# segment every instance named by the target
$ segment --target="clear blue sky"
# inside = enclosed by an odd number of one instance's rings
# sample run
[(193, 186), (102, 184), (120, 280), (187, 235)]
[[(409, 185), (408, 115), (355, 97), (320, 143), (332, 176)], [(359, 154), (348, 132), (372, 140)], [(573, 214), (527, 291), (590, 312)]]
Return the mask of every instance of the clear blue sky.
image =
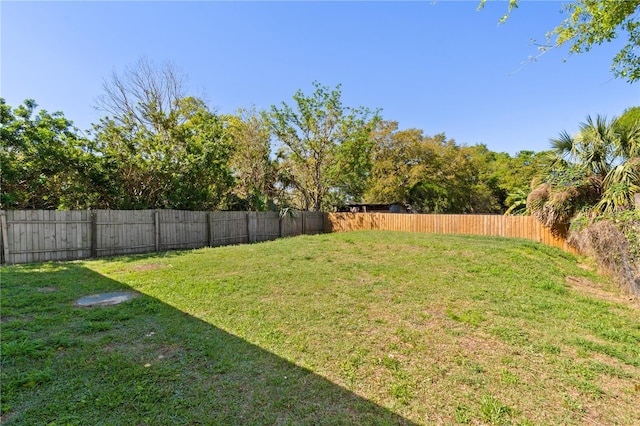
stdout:
[(609, 71), (611, 59), (622, 43), (599, 46), (586, 55), (568, 55), (566, 50), (551, 51), (533, 63), (526, 63), (529, 56), (538, 54), (530, 40), (544, 41), (544, 34), (562, 20), (560, 1), (524, 1), (505, 24), (498, 25), (499, 18), (506, 10), (506, 2), (489, 2), (483, 11), (476, 11), (478, 1), (449, 1), (419, 2), (1, 2), (1, 94), (12, 107), (31, 97), (46, 111), (61, 111), (84, 131), (101, 116), (93, 108), (104, 79), (145, 57), (158, 64), (169, 60), (188, 74), (190, 94), (205, 96), (210, 105), (225, 114), (253, 104), (262, 109), (284, 101), (289, 103), (297, 88), (311, 94), (314, 79), (329, 87), (341, 83), (345, 105), (381, 108), (384, 119), (399, 121), (400, 128), (420, 128), (430, 135), (443, 132), (461, 144), (485, 143), (493, 151), (545, 150), (550, 146), (548, 140), (565, 130), (573, 133), (588, 114), (619, 115), (628, 107), (640, 104), (640, 85), (613, 78)]

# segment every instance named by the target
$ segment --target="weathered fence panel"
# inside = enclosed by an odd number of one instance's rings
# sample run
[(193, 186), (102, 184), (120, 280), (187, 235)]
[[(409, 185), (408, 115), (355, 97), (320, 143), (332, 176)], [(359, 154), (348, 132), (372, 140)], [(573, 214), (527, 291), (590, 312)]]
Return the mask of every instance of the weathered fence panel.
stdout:
[(303, 234), (303, 228), (304, 212), (293, 212), (295, 213), (284, 215), (280, 220), (280, 235), (283, 237), (288, 237), (295, 236)]
[(328, 213), (325, 218), (325, 232), (344, 232), (362, 230), (384, 230), (414, 232), (495, 236), (529, 239), (562, 249), (572, 253), (577, 253), (576, 249), (568, 244), (565, 237), (554, 233), (551, 229), (544, 226), (531, 216), (472, 215), (441, 215), (409, 214), (371, 213)]
[(199, 211), (165, 210), (157, 210), (160, 237), (159, 250), (188, 249), (199, 248), (209, 246), (207, 212)]
[(27, 263), (54, 260), (63, 260), (87, 258), (91, 256), (90, 235), (90, 211), (9, 210), (0, 212), (0, 227), (2, 246), (2, 254), (0, 258), (4, 264)]
[(303, 229), (303, 234), (316, 234), (324, 232), (325, 213), (319, 212), (303, 212), (304, 216)]
[(95, 250), (97, 257), (143, 253), (154, 251), (156, 247), (154, 238), (155, 232), (154, 210), (94, 210), (95, 216)]
[(273, 240), (280, 237), (280, 226), (278, 213), (274, 212), (248, 212), (247, 215), (249, 234), (249, 242), (257, 242)]
[(218, 246), (249, 243), (249, 235), (246, 212), (216, 212), (210, 214), (210, 234), (211, 246)]

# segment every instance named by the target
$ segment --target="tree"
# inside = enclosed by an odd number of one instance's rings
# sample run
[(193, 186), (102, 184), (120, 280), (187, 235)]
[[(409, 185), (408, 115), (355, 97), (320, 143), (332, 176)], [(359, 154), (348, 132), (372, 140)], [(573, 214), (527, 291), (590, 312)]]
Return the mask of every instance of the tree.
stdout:
[(626, 109), (623, 113), (617, 120), (617, 125), (624, 129), (629, 130), (640, 123), (640, 106), (631, 107)]
[(479, 213), (500, 213), (504, 210), (503, 205), (505, 198), (505, 192), (500, 186), (500, 178), (498, 173), (496, 173), (496, 165), (499, 159), (506, 154), (499, 154), (488, 149), (484, 143), (475, 145), (461, 148), (469, 163), (468, 167), (469, 175), (465, 178), (468, 182), (469, 188), (468, 196), (469, 200), (469, 208), (470, 212)]
[(552, 140), (552, 145), (556, 155), (556, 160), (542, 184), (529, 195), (528, 204), (531, 210), (546, 224), (568, 223), (579, 210), (587, 208), (596, 213), (620, 211), (633, 208), (633, 195), (640, 191), (640, 123), (630, 126), (620, 125), (616, 119), (608, 120), (600, 115), (594, 119), (590, 116), (582, 123), (576, 136), (572, 136), (563, 131), (558, 138)]
[(233, 150), (230, 162), (235, 180), (232, 195), (233, 201), (230, 201), (230, 207), (236, 209), (262, 211), (274, 208), (279, 196), (276, 183), (278, 171), (276, 161), (271, 158), (271, 135), (268, 123), (264, 115), (257, 112), (255, 107), (250, 109), (240, 109), (237, 114), (227, 118)]
[(91, 156), (85, 149), (89, 142), (81, 137), (71, 121), (65, 118), (62, 112), (49, 113), (45, 110), (37, 111), (38, 104), (33, 100), (25, 100), (23, 104), (14, 109), (7, 105), (4, 99), (0, 97), (0, 185), (1, 189), (0, 204), (2, 208), (32, 209), (84, 208), (89, 207), (96, 193), (92, 190), (91, 178), (95, 164)]
[(179, 101), (185, 97), (185, 75), (170, 63), (166, 63), (160, 67), (156, 66), (146, 58), (140, 58), (135, 65), (126, 67), (123, 73), (119, 74), (114, 71), (108, 80), (103, 81), (103, 94), (97, 97), (97, 109), (104, 111), (117, 125), (141, 128), (155, 134), (167, 132), (166, 120), (175, 109)]
[[(631, 83), (640, 80), (640, 58), (638, 51), (640, 44), (640, 23), (637, 12), (640, 5), (640, 0), (574, 0), (564, 5), (564, 10), (568, 15), (561, 23), (548, 33), (546, 45), (539, 47), (543, 52), (567, 44), (571, 53), (580, 53), (587, 52), (597, 45), (614, 40), (622, 33), (626, 34), (627, 40), (626, 45), (613, 57), (611, 69), (615, 76), (625, 79)], [(509, 0), (508, 11), (501, 21), (506, 20), (511, 12), (518, 6), (519, 0)], [(487, 0), (481, 0), (480, 7), (484, 5)]]
[(211, 111), (201, 99), (184, 96), (183, 81), (180, 73), (168, 64), (156, 69), (148, 61), (142, 60), (133, 68), (128, 68), (121, 77), (114, 73), (110, 81), (104, 84), (105, 93), (98, 101), (98, 107), (112, 115), (104, 117), (94, 128), (96, 145), (101, 155), (101, 161), (108, 178), (105, 182), (103, 205), (112, 208), (158, 208), (211, 209), (223, 206), (233, 181), (228, 164), (231, 151), (231, 147), (225, 121)]
[(526, 210), (526, 198), (531, 190), (531, 186), (533, 181), (537, 182), (548, 168), (552, 162), (552, 156), (550, 151), (537, 152), (525, 150), (516, 153), (513, 157), (506, 153), (494, 153), (494, 159), (490, 165), (491, 171), (491, 182), (498, 187), (493, 186), (496, 195), (502, 204), (502, 208), (506, 208), (505, 214), (525, 214)]
[(432, 137), (426, 136), (418, 128), (399, 131), (397, 122), (381, 121), (374, 133), (374, 145), (372, 153), (373, 168), (365, 198), (368, 202), (383, 203), (405, 202), (410, 204), (414, 210), (427, 213), (472, 213), (500, 211), (500, 206), (489, 185), (485, 171), (481, 169), (488, 160), (481, 157), (480, 153), (490, 152), (484, 146), (472, 147), (461, 147), (441, 133)]
[(105, 183), (103, 205), (110, 208), (131, 209), (159, 208), (194, 209), (215, 209), (222, 205), (233, 181), (228, 164), (231, 149), (224, 120), (209, 111), (201, 100), (187, 97), (180, 100), (165, 119), (162, 130), (158, 133), (126, 119), (119, 125), (114, 119), (104, 118), (95, 126), (97, 147), (108, 179)]
[[(390, 203), (401, 202), (418, 204), (416, 199), (420, 194), (409, 194), (424, 175), (437, 170), (428, 169), (426, 158), (431, 157), (430, 153), (422, 143), (424, 138), (421, 130), (413, 129), (398, 131), (398, 122), (386, 121), (381, 121), (373, 134), (374, 146), (372, 152), (372, 159), (373, 165), (370, 179), (365, 198), (368, 202), (379, 203)], [(441, 207), (435, 197), (429, 197), (433, 202), (432, 208), (437, 210)], [(433, 187), (428, 189), (438, 193), (438, 188)], [(415, 205), (414, 208), (418, 209), (419, 205)]]
[(377, 113), (363, 107), (355, 108), (346, 107), (342, 105), (340, 85), (332, 90), (314, 81), (315, 92), (308, 97), (299, 89), (293, 97), (295, 104), (295, 109), (283, 102), (281, 107), (272, 106), (268, 118), (271, 130), (282, 146), (280, 154), (288, 178), (288, 182), (297, 194), (301, 203), (298, 207), (308, 210), (318, 210), (330, 208), (332, 202), (339, 202), (345, 199), (357, 199), (361, 197), (366, 185), (365, 183), (371, 166), (369, 154), (371, 147), (370, 133), (378, 118)]

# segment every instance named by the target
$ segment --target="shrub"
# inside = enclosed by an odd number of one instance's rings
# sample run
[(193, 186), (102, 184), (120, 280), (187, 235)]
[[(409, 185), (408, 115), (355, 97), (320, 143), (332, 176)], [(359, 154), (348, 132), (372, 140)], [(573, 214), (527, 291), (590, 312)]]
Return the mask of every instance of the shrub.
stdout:
[(623, 290), (635, 295), (640, 295), (640, 210), (626, 210), (610, 214), (597, 216), (590, 218), (583, 216), (573, 222), (569, 234), (569, 243), (578, 248), (581, 252), (594, 258), (601, 269), (610, 274)]

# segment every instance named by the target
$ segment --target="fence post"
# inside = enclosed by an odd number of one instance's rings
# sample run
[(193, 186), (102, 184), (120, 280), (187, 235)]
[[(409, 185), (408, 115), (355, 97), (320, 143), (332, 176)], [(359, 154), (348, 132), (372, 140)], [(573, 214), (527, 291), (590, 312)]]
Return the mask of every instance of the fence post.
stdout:
[(302, 235), (306, 235), (307, 234), (306, 225), (306, 211), (302, 211), (301, 213), (301, 217), (302, 225), (301, 223), (302, 231)]
[(154, 210), (154, 223), (155, 245), (155, 250), (156, 252), (160, 251), (160, 231), (159, 214), (158, 209)]
[(207, 232), (207, 236), (208, 246), (211, 247), (213, 246), (213, 238), (212, 225), (211, 212), (207, 212), (206, 215)]
[(247, 237), (248, 243), (256, 242), (255, 241), (255, 237), (256, 231), (255, 233), (256, 219), (255, 214), (254, 212), (248, 211), (246, 216), (247, 220)]
[(0, 211), (0, 218), (2, 238), (2, 263), (9, 264), (9, 254), (8, 233), (8, 229), (6, 219), (5, 211)]
[(94, 210), (90, 212), (91, 234), (91, 257), (96, 259), (97, 255), (97, 214)]

